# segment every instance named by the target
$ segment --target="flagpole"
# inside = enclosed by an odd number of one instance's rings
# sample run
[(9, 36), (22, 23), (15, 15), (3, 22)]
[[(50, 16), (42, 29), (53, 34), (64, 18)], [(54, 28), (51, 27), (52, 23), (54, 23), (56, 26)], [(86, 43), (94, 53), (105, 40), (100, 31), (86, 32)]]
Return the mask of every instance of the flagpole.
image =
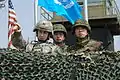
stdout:
[(87, 22), (88, 20), (88, 9), (87, 4), (87, 0), (84, 0), (84, 17)]
[(34, 0), (34, 25), (36, 25), (38, 18), (38, 13), (37, 15), (38, 11), (38, 7), (37, 3), (38, 5), (38, 0)]
[[(37, 24), (38, 20), (38, 13), (37, 15), (38, 11), (38, 0), (34, 0), (34, 26)], [(34, 37), (36, 41), (36, 32), (34, 36)]]
[[(8, 10), (8, 14), (7, 17), (9, 18), (9, 3), (8, 2), (10, 0), (7, 0)], [(8, 27), (8, 33), (9, 31), (9, 20), (8, 18), (8, 22), (7, 20), (8, 23), (7, 25)], [(7, 48), (9, 48), (8, 43), (9, 45), (9, 38), (7, 34), (8, 40)]]
[[(15, 13), (13, 5), (11, 1), (12, 0), (8, 0), (7, 2), (8, 6), (8, 48), (14, 49), (18, 49), (13, 45), (12, 38), (12, 34), (13, 36), (15, 32), (14, 29), (16, 25), (17, 21), (16, 17), (16, 13)], [(15, 16), (10, 16), (13, 15)]]

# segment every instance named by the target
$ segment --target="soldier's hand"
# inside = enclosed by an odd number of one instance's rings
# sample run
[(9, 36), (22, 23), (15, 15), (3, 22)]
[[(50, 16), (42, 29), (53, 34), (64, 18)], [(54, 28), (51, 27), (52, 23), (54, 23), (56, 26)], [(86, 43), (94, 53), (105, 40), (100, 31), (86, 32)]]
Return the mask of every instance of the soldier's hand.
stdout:
[(21, 32), (21, 29), (19, 24), (15, 24), (17, 25), (13, 27), (13, 30), (16, 32)]

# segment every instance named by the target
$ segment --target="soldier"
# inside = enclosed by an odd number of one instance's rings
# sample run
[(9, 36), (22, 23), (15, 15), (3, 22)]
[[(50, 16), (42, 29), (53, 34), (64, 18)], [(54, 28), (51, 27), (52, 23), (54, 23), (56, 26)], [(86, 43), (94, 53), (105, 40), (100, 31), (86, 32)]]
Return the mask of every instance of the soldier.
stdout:
[(59, 46), (58, 52), (59, 51), (61, 53), (65, 52), (67, 48), (67, 44), (66, 46), (65, 41), (67, 34), (67, 32), (65, 28), (62, 24), (57, 24), (53, 25), (53, 35), (54, 41), (57, 46)]
[(39, 21), (35, 27), (33, 31), (36, 32), (36, 36), (38, 40), (37, 42), (30, 44), (27, 45), (26, 50), (27, 51), (40, 51), (44, 53), (47, 53), (52, 52), (53, 45), (52, 42), (53, 42), (51, 36), (52, 36), (53, 26), (51, 22), (49, 21)]
[(103, 43), (95, 40), (90, 39), (91, 28), (90, 27), (87, 21), (83, 20), (77, 20), (74, 25), (73, 28), (73, 33), (76, 37), (76, 44), (72, 46), (68, 49), (69, 51), (72, 50), (83, 52), (91, 51), (95, 51), (99, 50), (102, 44)]
[[(52, 36), (53, 26), (51, 22), (49, 21), (42, 20), (44, 21), (39, 21), (35, 27), (33, 31), (34, 32), (36, 32), (36, 36), (40, 44), (41, 43), (45, 43), (45, 42), (49, 43), (52, 38), (51, 39)], [(50, 42), (53, 43), (53, 41)]]
[[(49, 21), (48, 21), (42, 20), (44, 21), (39, 21), (35, 27), (33, 31), (34, 32), (36, 32), (36, 36), (38, 40), (39, 41), (35, 41), (29, 44), (27, 44), (26, 49), (27, 52), (34, 51), (41, 51), (43, 53), (47, 53), (52, 52), (53, 49), (51, 48), (54, 48), (54, 44), (53, 46), (52, 42), (48, 41), (50, 40), (52, 35), (53, 27), (52, 23)], [(14, 46), (16, 46), (15, 44)]]
[(26, 45), (26, 42), (23, 38), (21, 31), (20, 25), (16, 23), (16, 26), (12, 29), (16, 32), (11, 36), (12, 43), (15, 48), (15, 49), (20, 50), (21, 49), (25, 49)]

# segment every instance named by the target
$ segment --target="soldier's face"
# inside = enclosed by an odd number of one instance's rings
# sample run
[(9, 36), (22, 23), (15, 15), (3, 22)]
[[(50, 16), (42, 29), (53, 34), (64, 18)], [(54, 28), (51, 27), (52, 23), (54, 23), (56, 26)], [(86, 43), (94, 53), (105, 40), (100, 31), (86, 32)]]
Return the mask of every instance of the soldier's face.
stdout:
[(76, 37), (83, 38), (87, 36), (88, 34), (87, 30), (85, 30), (87, 29), (82, 27), (78, 26), (80, 27), (76, 27), (75, 32)]
[(65, 37), (63, 32), (55, 32), (53, 36), (54, 40), (57, 42), (61, 42), (65, 40)]
[(48, 34), (49, 34), (47, 31), (43, 30), (38, 30), (38, 36), (37, 36), (39, 40), (43, 40), (44, 41), (48, 38)]

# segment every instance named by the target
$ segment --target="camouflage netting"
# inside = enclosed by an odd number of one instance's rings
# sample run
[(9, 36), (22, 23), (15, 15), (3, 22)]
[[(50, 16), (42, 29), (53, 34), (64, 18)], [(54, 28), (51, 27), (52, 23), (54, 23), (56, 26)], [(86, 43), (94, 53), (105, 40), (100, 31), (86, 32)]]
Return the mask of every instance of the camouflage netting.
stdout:
[[(120, 53), (114, 52), (102, 52), (80, 53), (79, 56), (77, 52), (77, 54), (74, 53), (73, 55), (72, 53), (68, 55), (58, 54), (57, 55), (38, 53), (40, 52), (35, 52), (27, 53), (23, 51), (19, 51), (4, 49), (0, 49), (0, 80), (2, 79), (7, 80), (120, 80)], [(88, 55), (89, 54), (91, 55)]]

